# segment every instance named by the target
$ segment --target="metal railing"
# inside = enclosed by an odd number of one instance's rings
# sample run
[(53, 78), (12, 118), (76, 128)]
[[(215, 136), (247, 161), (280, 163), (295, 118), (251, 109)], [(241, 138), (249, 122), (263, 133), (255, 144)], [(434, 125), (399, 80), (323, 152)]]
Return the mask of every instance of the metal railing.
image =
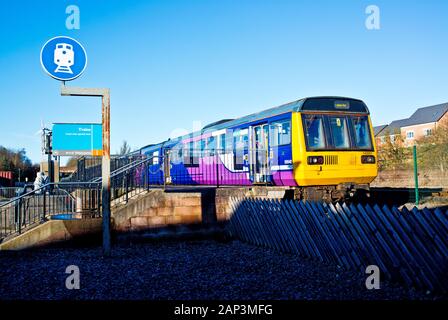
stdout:
[[(75, 172), (68, 177), (61, 180), (65, 182), (86, 181), (91, 181), (96, 179), (101, 178), (101, 157), (88, 157), (84, 156), (77, 159), (77, 167)], [(123, 156), (113, 155), (111, 157), (111, 170), (112, 172), (119, 169), (124, 166), (131, 164), (136, 161), (137, 161), (147, 157), (143, 155), (137, 155), (124, 155)]]
[(22, 189), (18, 187), (0, 187), (0, 201), (8, 200), (15, 197), (16, 195), (17, 190)]
[(0, 204), (0, 240), (12, 235), (19, 234), (33, 226), (37, 225), (48, 220), (53, 216), (63, 214), (75, 214), (80, 218), (85, 216), (92, 217), (96, 217), (100, 215), (100, 210), (101, 186), (99, 183), (85, 182), (63, 183), (50, 183), (18, 197), (13, 198), (5, 203)]
[[(206, 185), (218, 187), (222, 185), (241, 185), (250, 184), (247, 157), (241, 154), (216, 150), (183, 150), (170, 150), (159, 156), (135, 156), (115, 159), (112, 163), (114, 163), (114, 169), (111, 174), (111, 206), (127, 203), (131, 198), (146, 192), (151, 188), (164, 188), (168, 185)], [(53, 216), (63, 214), (76, 214), (81, 217), (101, 217), (101, 180), (100, 173), (96, 170), (101, 169), (100, 165), (92, 165), (89, 172), (81, 176), (88, 181), (50, 183), (30, 192), (0, 204), (0, 240), (11, 235), (19, 234), (30, 227), (46, 221)], [(252, 169), (269, 175), (267, 166)], [(268, 183), (267, 180), (260, 183)]]

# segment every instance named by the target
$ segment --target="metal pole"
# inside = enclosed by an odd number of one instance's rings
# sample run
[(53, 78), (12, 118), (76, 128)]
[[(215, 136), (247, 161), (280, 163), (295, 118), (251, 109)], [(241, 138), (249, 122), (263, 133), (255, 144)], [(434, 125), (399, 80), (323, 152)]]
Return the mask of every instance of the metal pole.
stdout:
[(419, 192), (418, 179), (418, 175), (417, 156), (417, 148), (415, 144), (413, 147), (413, 154), (414, 172), (415, 190), (415, 204), (418, 205), (419, 203)]
[(163, 155), (163, 165), (162, 163), (163, 167), (163, 189), (165, 192), (166, 188), (166, 171), (167, 163), (166, 165), (167, 155), (167, 150), (164, 150)]
[(107, 88), (89, 88), (67, 87), (62, 84), (61, 91), (61, 95), (66, 96), (83, 96), (102, 97), (102, 134), (103, 144), (102, 167), (102, 217), (103, 239), (103, 253), (106, 257), (110, 255), (111, 247), (110, 224), (111, 213), (110, 210), (110, 193), (111, 189), (110, 170), (110, 90)]
[(45, 222), (46, 220), (46, 193), (44, 189), (43, 191), (43, 209), (42, 220), (40, 221)]
[(220, 177), (219, 172), (219, 156), (218, 151), (219, 153), (218, 149), (216, 149), (216, 153), (215, 160), (216, 179), (217, 182), (216, 185), (218, 189), (220, 187), (220, 183), (219, 181)]
[(103, 253), (106, 257), (110, 255), (111, 248), (110, 225), (110, 218), (111, 214), (110, 209), (110, 192), (111, 188), (110, 173), (110, 93), (108, 88), (106, 94), (102, 98), (102, 123), (103, 145), (102, 170), (102, 212), (103, 216), (102, 220), (103, 228)]

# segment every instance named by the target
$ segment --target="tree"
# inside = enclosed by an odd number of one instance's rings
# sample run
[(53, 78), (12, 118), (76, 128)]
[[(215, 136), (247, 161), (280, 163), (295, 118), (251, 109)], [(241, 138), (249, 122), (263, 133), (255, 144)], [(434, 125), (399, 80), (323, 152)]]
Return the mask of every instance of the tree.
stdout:
[(381, 164), (380, 169), (391, 169), (395, 170), (406, 166), (409, 158), (409, 150), (405, 147), (404, 143), (404, 139), (399, 130), (395, 130), (395, 132), (391, 135), (388, 131), (385, 136), (385, 142), (378, 148), (378, 152), (379, 162)]
[(448, 170), (448, 120), (441, 123), (432, 131), (431, 135), (422, 138), (418, 140), (418, 154), (419, 162), (423, 167), (432, 168), (438, 168), (443, 173)]
[(21, 149), (17, 150), (10, 149), (0, 146), (0, 171), (12, 171), (14, 176), (17, 180), (20, 176), (20, 180), (24, 181), (26, 177), (30, 181), (34, 180), (38, 167), (37, 165), (33, 165), (30, 159), (26, 155), (25, 149)]
[(124, 140), (121, 147), (120, 148), (119, 155), (125, 155), (131, 152), (131, 148), (129, 144), (128, 144), (126, 140)]

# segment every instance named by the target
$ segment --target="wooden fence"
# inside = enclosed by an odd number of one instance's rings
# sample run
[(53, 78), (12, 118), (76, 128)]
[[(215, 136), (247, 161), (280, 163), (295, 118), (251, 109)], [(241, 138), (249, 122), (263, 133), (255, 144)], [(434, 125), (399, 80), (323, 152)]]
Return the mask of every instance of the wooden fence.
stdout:
[(337, 264), (346, 269), (364, 272), (368, 265), (377, 265), (381, 271), (381, 278), (401, 282), (409, 287), (440, 292), (448, 292), (448, 211), (423, 209), (399, 210), (395, 207), (346, 204), (331, 204), (285, 200), (272, 200), (248, 198), (231, 198), (231, 204), (234, 212), (229, 223), (229, 231), (234, 238), (257, 245), (297, 254), (302, 257), (315, 259), (324, 262)]

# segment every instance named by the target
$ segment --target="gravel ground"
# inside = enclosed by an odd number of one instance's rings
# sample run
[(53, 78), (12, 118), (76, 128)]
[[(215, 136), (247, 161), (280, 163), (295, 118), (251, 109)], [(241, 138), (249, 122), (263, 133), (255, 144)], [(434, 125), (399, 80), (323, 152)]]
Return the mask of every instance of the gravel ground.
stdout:
[[(343, 271), (336, 266), (330, 266), (312, 261), (307, 261), (293, 255), (280, 253), (235, 241), (224, 243), (211, 240), (181, 242), (168, 241), (129, 245), (120, 244), (114, 247), (112, 257), (101, 258), (101, 247), (75, 248), (49, 248), (18, 252), (0, 252), (0, 300), (21, 299), (107, 299), (277, 299), (335, 300), (417, 299), (435, 299), (432, 295), (402, 288), (382, 281), (380, 290), (366, 290), (364, 283), (366, 274)], [(80, 290), (69, 290), (65, 288), (65, 270), (68, 265), (77, 265), (80, 269)]]

